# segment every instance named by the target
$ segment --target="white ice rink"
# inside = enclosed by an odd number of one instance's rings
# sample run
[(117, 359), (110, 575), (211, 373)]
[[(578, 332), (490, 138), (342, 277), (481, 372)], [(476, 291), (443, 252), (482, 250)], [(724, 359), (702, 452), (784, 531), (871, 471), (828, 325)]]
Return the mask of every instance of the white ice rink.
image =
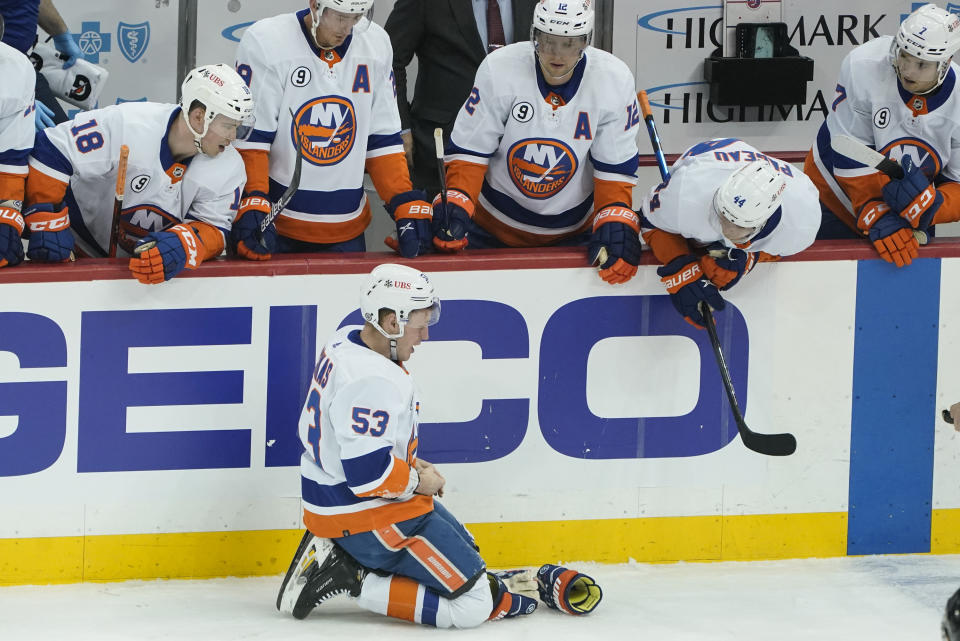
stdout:
[(192, 581), (135, 581), (120, 583), (0, 588), (0, 637), (3, 641), (168, 640), (192, 641), (270, 639), (281, 641), (348, 639), (387, 641), (396, 639), (449, 638), (507, 640), (594, 640), (704, 641), (723, 640), (750, 641), (790, 640), (817, 641), (938, 641), (940, 621), (947, 598), (960, 586), (960, 555), (942, 556), (915, 555), (759, 562), (604, 565), (569, 564), (595, 577), (604, 589), (604, 599), (593, 615), (575, 618), (542, 607), (528, 617), (487, 623), (470, 631), (440, 631), (367, 613), (342, 596), (326, 603), (301, 622), (281, 616), (273, 607), (281, 577)]

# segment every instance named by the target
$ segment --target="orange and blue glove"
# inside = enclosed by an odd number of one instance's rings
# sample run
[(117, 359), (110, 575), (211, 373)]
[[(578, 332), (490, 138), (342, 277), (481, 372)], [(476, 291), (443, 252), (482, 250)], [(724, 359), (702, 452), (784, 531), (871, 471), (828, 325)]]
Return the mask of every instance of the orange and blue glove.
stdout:
[(581, 615), (590, 613), (597, 607), (602, 599), (602, 590), (593, 578), (565, 567), (551, 564), (544, 564), (538, 571), (537, 576), (538, 590), (540, 598), (548, 607), (573, 615)]
[(385, 244), (399, 253), (405, 258), (412, 258), (431, 251), (433, 234), (431, 225), (433, 217), (433, 209), (426, 199), (426, 193), (421, 190), (412, 190), (394, 196), (386, 205), (386, 209), (395, 222), (397, 238), (389, 237), (384, 240)]
[(729, 248), (721, 243), (714, 243), (707, 247), (707, 252), (700, 260), (700, 266), (705, 276), (721, 291), (729, 290), (745, 275), (753, 268), (757, 261), (757, 254), (737, 248)]
[(137, 247), (141, 247), (147, 243), (155, 243), (147, 249), (138, 252), (135, 247), (134, 255), (129, 261), (129, 269), (137, 280), (145, 284), (156, 284), (169, 280), (186, 268), (195, 269), (202, 263), (201, 252), (201, 241), (198, 233), (191, 229), (190, 224), (179, 224), (164, 231), (153, 232), (143, 237)]
[[(533, 572), (529, 570), (509, 570), (498, 572), (488, 572), (487, 576), (491, 587), (491, 592), (495, 594), (493, 601), (494, 605), (488, 620), (494, 620), (531, 614), (537, 609), (536, 588), (537, 582), (527, 577)], [(515, 585), (521, 583), (524, 587), (519, 590)], [(530, 584), (531, 588), (525, 588), (526, 584)]]
[(445, 209), (439, 194), (435, 198), (433, 202), (434, 212), (433, 226), (434, 246), (439, 250), (447, 252), (455, 252), (466, 248), (468, 244), (468, 233), (472, 225), (471, 221), (475, 210), (474, 204), (466, 193), (455, 189), (447, 189), (446, 194), (447, 203)]
[(599, 275), (604, 281), (613, 284), (627, 283), (637, 272), (641, 253), (641, 245), (639, 237), (639, 216), (627, 207), (618, 205), (612, 205), (601, 210), (594, 219), (592, 233), (588, 247), (588, 260), (591, 265), (596, 264), (604, 255), (601, 250), (605, 250), (606, 259), (599, 265)]
[(66, 206), (61, 205), (57, 208), (50, 204), (37, 204), (28, 208), (24, 215), (24, 220), (29, 233), (29, 240), (27, 252), (27, 257), (33, 261), (42, 262), (64, 262), (69, 261), (74, 248), (74, 239), (70, 226), (69, 212)]
[(722, 310), (725, 306), (725, 302), (716, 287), (704, 274), (697, 256), (689, 254), (680, 256), (659, 268), (657, 272), (671, 297), (671, 301), (676, 309), (690, 324), (699, 329), (704, 329), (704, 320), (698, 304), (704, 300), (713, 310)]
[(21, 236), (25, 225), (23, 217), (19, 211), (7, 206), (0, 206), (0, 267), (16, 265), (23, 261), (24, 254)]
[(249, 195), (241, 200), (237, 216), (233, 223), (229, 236), (230, 248), (232, 252), (246, 259), (259, 261), (268, 260), (276, 249), (277, 235), (275, 226), (272, 222), (261, 234), (260, 230), (263, 220), (270, 214), (271, 206), (269, 199), (262, 193), (258, 192)]
[(937, 211), (944, 201), (944, 197), (933, 185), (921, 169), (913, 164), (911, 156), (904, 156), (902, 160), (904, 175), (903, 179), (893, 179), (882, 187), (883, 200), (891, 209), (908, 222), (913, 229), (925, 230), (930, 226)]

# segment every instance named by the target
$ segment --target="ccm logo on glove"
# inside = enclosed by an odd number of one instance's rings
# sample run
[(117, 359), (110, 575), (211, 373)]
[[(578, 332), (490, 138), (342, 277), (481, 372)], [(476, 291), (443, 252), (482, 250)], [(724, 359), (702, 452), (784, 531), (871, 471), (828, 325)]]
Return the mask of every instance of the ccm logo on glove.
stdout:
[(58, 231), (69, 228), (69, 215), (65, 213), (62, 217), (45, 220), (40, 220), (35, 222), (31, 222), (29, 226), (31, 231)]

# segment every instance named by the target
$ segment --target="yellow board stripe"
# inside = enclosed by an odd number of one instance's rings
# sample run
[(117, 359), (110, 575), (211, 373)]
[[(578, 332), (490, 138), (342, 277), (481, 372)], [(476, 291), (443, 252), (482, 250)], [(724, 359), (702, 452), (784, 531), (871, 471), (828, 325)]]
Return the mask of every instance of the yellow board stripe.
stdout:
[[(546, 562), (594, 561), (607, 563), (695, 561), (723, 561), (845, 556), (847, 547), (847, 513), (807, 513), (803, 514), (650, 518), (468, 524), (490, 567), (536, 566)], [(0, 585), (65, 583), (138, 579), (276, 575), (285, 573), (303, 530), (253, 531), (115, 535), (21, 539), (0, 539)], [(960, 553), (960, 509), (933, 510), (931, 526), (931, 553)]]

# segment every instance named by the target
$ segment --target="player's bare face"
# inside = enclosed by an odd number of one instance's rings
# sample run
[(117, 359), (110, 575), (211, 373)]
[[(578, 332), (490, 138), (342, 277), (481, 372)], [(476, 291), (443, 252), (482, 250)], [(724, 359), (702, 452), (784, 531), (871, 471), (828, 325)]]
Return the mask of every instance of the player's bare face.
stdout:
[(922, 94), (930, 91), (937, 86), (939, 62), (923, 60), (901, 50), (897, 53), (896, 66), (900, 82), (907, 91), (916, 94)]
[(320, 14), (315, 27), (315, 37), (318, 45), (324, 49), (331, 49), (341, 45), (351, 33), (354, 27), (362, 18), (364, 14), (349, 14), (336, 11), (325, 7)]
[(553, 85), (561, 84), (569, 80), (573, 71), (580, 59), (586, 44), (586, 38), (582, 36), (570, 37), (536, 32), (534, 42), (539, 63), (547, 83)]
[(215, 156), (225, 151), (226, 147), (233, 143), (237, 138), (237, 131), (241, 124), (238, 120), (232, 119), (218, 114), (209, 125), (207, 133), (201, 140), (201, 146), (203, 153), (209, 156)]
[(410, 317), (404, 328), (404, 335), (397, 340), (397, 353), (399, 361), (407, 361), (414, 352), (416, 347), (424, 341), (429, 339), (428, 323), (430, 318), (430, 312), (427, 310), (416, 310), (410, 313)]
[(752, 227), (742, 227), (735, 224), (719, 213), (717, 215), (721, 224), (721, 230), (724, 236), (731, 242), (735, 244), (741, 244), (747, 242), (758, 230)]

